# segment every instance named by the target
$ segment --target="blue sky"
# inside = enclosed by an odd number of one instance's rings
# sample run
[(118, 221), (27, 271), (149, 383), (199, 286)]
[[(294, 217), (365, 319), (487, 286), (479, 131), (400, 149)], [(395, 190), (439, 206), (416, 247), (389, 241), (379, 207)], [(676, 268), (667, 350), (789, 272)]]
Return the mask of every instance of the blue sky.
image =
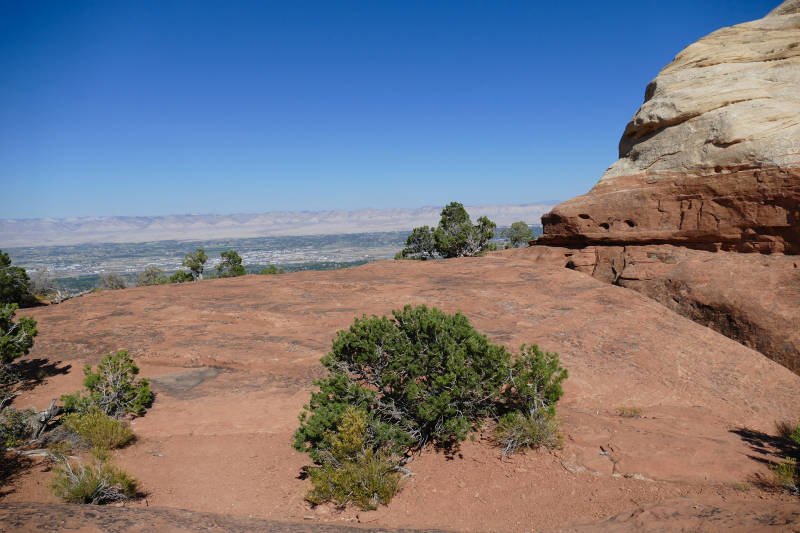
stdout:
[(412, 208), (458, 201), (467, 204), (520, 204), (571, 197), (588, 191), (617, 156), (617, 144), (625, 125), (642, 102), (646, 84), (682, 49), (713, 30), (762, 17), (780, 1), (696, 0), (611, 0), (602, 2), (329, 0), (323, 1), (30, 1), (0, 3), (0, 218), (222, 213), (403, 207)]

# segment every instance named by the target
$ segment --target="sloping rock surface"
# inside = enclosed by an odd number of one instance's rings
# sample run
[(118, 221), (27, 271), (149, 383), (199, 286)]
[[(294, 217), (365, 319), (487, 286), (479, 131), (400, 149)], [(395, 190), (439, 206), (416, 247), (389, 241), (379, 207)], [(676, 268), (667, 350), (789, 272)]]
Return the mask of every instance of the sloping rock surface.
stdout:
[[(725, 498), (779, 509), (786, 495), (762, 490), (756, 481), (769, 478), (768, 463), (800, 452), (794, 445), (771, 436), (773, 421), (800, 414), (800, 377), (754, 351), (686, 319), (642, 295), (568, 269), (508, 256), (507, 252), (493, 256), (434, 261), (386, 261), (343, 270), (215, 280), (92, 294), (57, 305), (24, 310), (38, 319), (40, 334), (27, 362), (30, 374), (42, 376), (42, 382), (15, 399), (17, 407), (48, 406), (51, 399), (81, 388), (82, 368), (112, 351), (128, 349), (151, 382), (157, 399), (146, 415), (131, 422), (139, 441), (117, 453), (116, 461), (141, 480), (148, 499), (136, 504), (270, 519), (368, 522), (374, 527), (527, 532), (593, 521), (637, 507), (675, 498)], [(383, 315), (406, 304), (435, 306), (451, 314), (461, 309), (477, 330), (515, 351), (525, 341), (559, 353), (570, 374), (558, 414), (564, 419), (565, 449), (554, 453), (532, 452), (503, 459), (492, 443), (490, 426), (452, 452), (428, 448), (408, 465), (415, 473), (395, 500), (376, 514), (364, 516), (357, 510), (311, 509), (303, 499), (308, 483), (299, 475), (308, 458), (290, 447), (298, 416), (322, 370), (318, 360), (330, 349), (332, 337), (363, 313)], [(5, 478), (2, 502), (56, 502), (46, 489), (52, 476), (44, 458), (32, 458)], [(623, 418), (616, 410), (620, 405), (640, 407), (643, 417)], [(753, 484), (749, 492), (735, 488), (744, 481)]]
[(586, 244), (613, 245), (638, 244), (677, 244), (744, 252), (800, 254), (800, 24), (800, 14), (796, 0), (788, 0), (763, 19), (719, 30), (684, 49), (646, 88), (645, 102), (625, 128), (619, 147), (619, 160), (611, 166), (588, 194), (563, 202), (543, 217), (544, 233), (539, 243), (553, 245)]
[(521, 258), (565, 266), (604, 281), (638, 291), (677, 313), (714, 330), (763, 354), (796, 373), (800, 374), (800, 258), (793, 256), (710, 252), (669, 245), (630, 245), (626, 246), (590, 246), (577, 248), (536, 246), (503, 253)]

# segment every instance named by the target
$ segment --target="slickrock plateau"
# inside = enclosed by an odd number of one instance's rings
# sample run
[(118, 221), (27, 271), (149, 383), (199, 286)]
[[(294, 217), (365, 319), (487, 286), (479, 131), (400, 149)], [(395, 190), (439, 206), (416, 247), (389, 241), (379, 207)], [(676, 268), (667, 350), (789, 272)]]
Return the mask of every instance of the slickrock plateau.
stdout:
[(542, 218), (544, 229), (537, 251), (525, 258), (561, 264), (605, 281), (639, 291), (680, 314), (755, 349), (796, 372), (800, 372), (800, 238), (800, 1), (789, 0), (760, 20), (717, 31), (684, 49), (646, 88), (645, 102), (627, 125), (620, 142), (619, 160), (610, 167), (590, 192), (560, 204)]
[[(129, 349), (151, 382), (157, 399), (145, 416), (132, 422), (138, 443), (117, 452), (117, 462), (142, 481), (148, 498), (136, 505), (257, 518), (261, 520), (360, 521), (376, 528), (441, 528), (465, 531), (529, 531), (582, 526), (608, 516), (621, 515), (610, 523), (618, 530), (636, 523), (669, 528), (663, 517), (678, 511), (690, 523), (744, 527), (765, 515), (780, 517), (776, 530), (797, 526), (796, 518), (787, 519), (797, 499), (759, 486), (770, 474), (766, 463), (797, 452), (789, 443), (770, 436), (773, 420), (800, 414), (800, 377), (755, 351), (680, 316), (645, 296), (562, 267), (526, 260), (510, 250), (482, 258), (432, 261), (384, 261), (345, 270), (234, 278), (91, 294), (62, 304), (25, 310), (39, 321), (40, 335), (27, 363), (49, 377), (14, 401), (19, 407), (48, 405), (51, 398), (79, 389), (84, 363), (97, 363), (106, 352)], [(298, 416), (322, 370), (318, 359), (330, 349), (332, 336), (363, 313), (383, 315), (406, 304), (435, 306), (450, 313), (460, 309), (478, 330), (515, 351), (523, 342), (537, 342), (546, 350), (558, 352), (570, 373), (558, 411), (565, 423), (566, 445), (562, 451), (521, 454), (502, 460), (488, 427), (453, 453), (427, 449), (407, 465), (416, 473), (389, 506), (373, 513), (308, 506), (303, 499), (307, 486), (300, 473), (308, 458), (289, 447)], [(6, 478), (0, 518), (7, 529), (22, 502), (57, 503), (45, 488), (52, 475), (42, 457), (20, 460)], [(622, 418), (616, 413), (620, 405), (640, 407), (643, 418)], [(146, 516), (129, 515), (133, 524), (148, 524)], [(741, 482), (752, 483), (751, 491), (736, 489)]]
[(645, 89), (645, 102), (625, 128), (619, 147), (619, 160), (611, 166), (588, 194), (563, 202), (542, 218), (545, 226), (542, 245), (591, 244), (605, 245), (658, 244), (702, 245), (706, 249), (769, 253), (800, 253), (800, 9), (796, 0), (789, 0), (763, 19), (716, 31), (684, 49)]
[(800, 257), (795, 256), (727, 253), (717, 253), (669, 245), (630, 245), (626, 246), (550, 247), (538, 246), (516, 250), (512, 253), (522, 259), (561, 265), (592, 276), (600, 280), (638, 291), (682, 315), (760, 352), (794, 372), (800, 373)]

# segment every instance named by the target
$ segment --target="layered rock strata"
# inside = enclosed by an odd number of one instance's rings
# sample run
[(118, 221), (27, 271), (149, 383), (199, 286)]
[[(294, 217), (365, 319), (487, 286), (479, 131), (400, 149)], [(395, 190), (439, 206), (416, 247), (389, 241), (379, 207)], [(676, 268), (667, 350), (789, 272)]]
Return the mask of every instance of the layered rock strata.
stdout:
[(800, 258), (778, 254), (773, 255), (716, 253), (669, 245), (629, 245), (624, 246), (549, 247), (539, 246), (521, 249), (514, 254), (533, 261), (561, 265), (609, 283), (635, 290), (679, 314), (760, 352), (800, 376)]
[(589, 193), (564, 202), (543, 217), (544, 234), (538, 243), (550, 245), (598, 245), (675, 244), (712, 250), (800, 254), (800, 1), (789, 0), (761, 20), (721, 29), (686, 48), (646, 87), (645, 102), (627, 125), (619, 145), (619, 160), (609, 168)]
[[(760, 20), (719, 30), (686, 48), (647, 86), (644, 103), (627, 125), (619, 144), (619, 157), (590, 192), (560, 204), (542, 218), (544, 233), (531, 250), (515, 252), (535, 261), (553, 262), (644, 294), (672, 310), (756, 350), (800, 375), (800, 262), (791, 254), (800, 254), (800, 0), (788, 0)], [(758, 252), (767, 256), (723, 252)]]

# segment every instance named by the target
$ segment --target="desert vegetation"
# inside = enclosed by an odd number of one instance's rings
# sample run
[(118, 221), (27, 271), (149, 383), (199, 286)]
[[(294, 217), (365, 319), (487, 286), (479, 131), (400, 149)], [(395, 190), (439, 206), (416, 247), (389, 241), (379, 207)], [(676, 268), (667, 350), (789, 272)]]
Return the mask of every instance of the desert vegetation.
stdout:
[(263, 269), (258, 273), (261, 275), (270, 275), (283, 274), (287, 271), (283, 268), (278, 268), (274, 265), (269, 265), (269, 267)]
[(642, 416), (642, 409), (636, 406), (630, 406), (622, 405), (617, 408), (617, 414), (622, 417), (627, 418), (638, 418)]
[(11, 260), (8, 253), (5, 253), (0, 250), (0, 305), (7, 304), (19, 304), (25, 301), (29, 294), (30, 279), (25, 269), (20, 267), (11, 266)]
[(425, 226), (415, 228), (412, 233), (407, 239), (405, 248), (396, 254), (395, 259), (413, 259), (422, 260), (440, 258), (471, 257), (480, 255), (488, 251), (496, 249), (496, 245), (490, 242), (493, 238), (496, 225), (486, 217), (480, 217), (477, 224), (473, 225), (468, 213), (460, 203), (452, 202), (442, 210), (440, 222), (435, 229)]
[(65, 415), (60, 422), (64, 428), (75, 433), (90, 447), (107, 450), (121, 447), (132, 441), (134, 437), (130, 428), (119, 420), (113, 418), (97, 407), (93, 407), (83, 413), (73, 412)]
[(796, 496), (800, 496), (800, 471), (797, 467), (797, 459), (787, 457), (785, 460), (779, 463), (770, 465), (770, 469), (774, 475), (775, 479), (775, 484), (790, 494)]
[[(797, 466), (797, 458), (786, 457), (784, 461), (770, 466), (776, 485), (782, 488), (787, 492), (800, 497), (800, 470)], [(775, 422), (775, 427), (777, 436), (788, 441), (793, 443), (796, 447), (800, 447), (800, 420), (794, 421), (784, 419)]]
[(530, 241), (534, 239), (534, 234), (532, 229), (523, 221), (519, 221), (511, 224), (510, 228), (504, 229), (500, 232), (500, 236), (508, 241), (504, 244), (506, 249), (527, 246)]
[(246, 275), (246, 271), (242, 263), (242, 259), (235, 250), (229, 250), (231, 251), (221, 253), (221, 262), (215, 266), (216, 273), (216, 277), (220, 278), (235, 277)]
[(103, 290), (116, 290), (125, 289), (127, 285), (126, 281), (122, 275), (116, 270), (112, 270), (100, 276), (100, 288)]
[(0, 410), (10, 403), (16, 395), (11, 389), (13, 385), (19, 382), (20, 378), (14, 368), (13, 363), (16, 359), (28, 354), (34, 343), (34, 338), (38, 333), (36, 320), (30, 317), (21, 317), (16, 320), (17, 303), (10, 304), (0, 304)]
[(169, 281), (165, 275), (163, 269), (153, 266), (147, 268), (138, 276), (137, 283), (137, 287), (159, 285), (167, 284)]
[[(341, 506), (354, 503), (368, 509), (387, 501), (398, 489), (407, 452), (420, 450), (427, 444), (454, 445), (483, 424), (501, 422), (497, 441), (507, 455), (529, 447), (556, 447), (560, 443), (554, 407), (563, 393), (561, 383), (569, 373), (559, 365), (558, 354), (541, 351), (536, 345), (522, 346), (518, 355), (512, 356), (504, 347), (492, 344), (486, 336), (475, 331), (464, 314), (449, 315), (422, 305), (393, 312), (393, 318), (359, 317), (349, 329), (338, 332), (331, 351), (321, 361), (329, 376), (315, 382), (321, 391), (313, 394), (295, 434), (294, 449), (308, 453), (316, 464), (309, 473), (313, 487), (307, 498), (312, 502), (332, 501)], [(376, 486), (370, 495), (355, 497), (357, 487), (370, 486), (378, 477), (391, 487)]]
[(48, 268), (43, 268), (38, 270), (30, 279), (29, 291), (31, 295), (40, 300), (47, 299), (52, 299), (56, 297), (59, 291), (59, 287), (58, 280), (53, 270)]
[(795, 442), (796, 444), (800, 445), (800, 421), (793, 421), (784, 419), (775, 422), (775, 427), (777, 435), (781, 438)]
[[(126, 500), (136, 496), (139, 482), (123, 469), (116, 467), (111, 460), (111, 450), (124, 446), (135, 438), (128, 425), (118, 418), (128, 414), (142, 415), (152, 399), (148, 380), (134, 380), (140, 370), (125, 350), (104, 357), (95, 373), (89, 364), (84, 369), (84, 391), (62, 397), (66, 414), (59, 420), (62, 430), (61, 437), (48, 449), (48, 455), (54, 464), (54, 477), (50, 487), (52, 493), (64, 501), (72, 503), (99, 504)], [(68, 452), (77, 445), (85, 445), (90, 449), (88, 462), (70, 457)]]
[(182, 283), (190, 281), (194, 279), (191, 274), (186, 272), (182, 270), (179, 270), (169, 277), (168, 280), (169, 283)]
[(54, 465), (54, 478), (50, 485), (51, 492), (57, 497), (68, 503), (85, 504), (100, 504), (128, 500), (136, 497), (138, 490), (138, 481), (126, 471), (113, 465), (109, 460), (109, 455), (107, 451), (95, 448), (90, 452), (91, 460), (89, 464), (84, 464), (83, 461), (70, 458), (66, 447), (54, 447), (49, 450), (48, 454)]
[[(89, 364), (85, 367), (84, 391), (62, 397), (66, 405), (57, 407), (55, 399), (49, 407), (38, 412), (32, 409), (20, 410), (8, 405), (17, 395), (13, 388), (23, 380), (15, 366), (15, 360), (30, 352), (37, 334), (36, 321), (29, 317), (16, 318), (17, 303), (3, 303), (0, 310), (0, 446), (3, 450), (33, 443), (40, 445), (49, 444), (48, 455), (54, 466), (54, 477), (50, 487), (53, 494), (67, 502), (96, 504), (124, 500), (136, 496), (138, 482), (125, 471), (113, 465), (110, 450), (124, 446), (134, 438), (133, 431), (119, 418), (127, 414), (141, 415), (152, 400), (148, 380), (134, 380), (139, 369), (125, 350), (104, 357), (95, 372)], [(70, 457), (70, 451), (89, 448), (90, 461), (86, 464), (80, 459)]]
[(182, 262), (182, 266), (189, 268), (196, 280), (203, 280), (203, 274), (204, 266), (208, 259), (208, 257), (203, 248), (198, 248), (195, 252), (191, 252), (187, 254)]
[(119, 417), (128, 413), (142, 415), (153, 398), (147, 379), (135, 380), (135, 376), (139, 373), (139, 368), (127, 352), (123, 350), (114, 354), (110, 354), (104, 357), (98, 366), (97, 372), (93, 371), (91, 365), (85, 365), (84, 370), (85, 378), (83, 382), (85, 390), (61, 397), (66, 412), (88, 413), (96, 409), (111, 417)]

